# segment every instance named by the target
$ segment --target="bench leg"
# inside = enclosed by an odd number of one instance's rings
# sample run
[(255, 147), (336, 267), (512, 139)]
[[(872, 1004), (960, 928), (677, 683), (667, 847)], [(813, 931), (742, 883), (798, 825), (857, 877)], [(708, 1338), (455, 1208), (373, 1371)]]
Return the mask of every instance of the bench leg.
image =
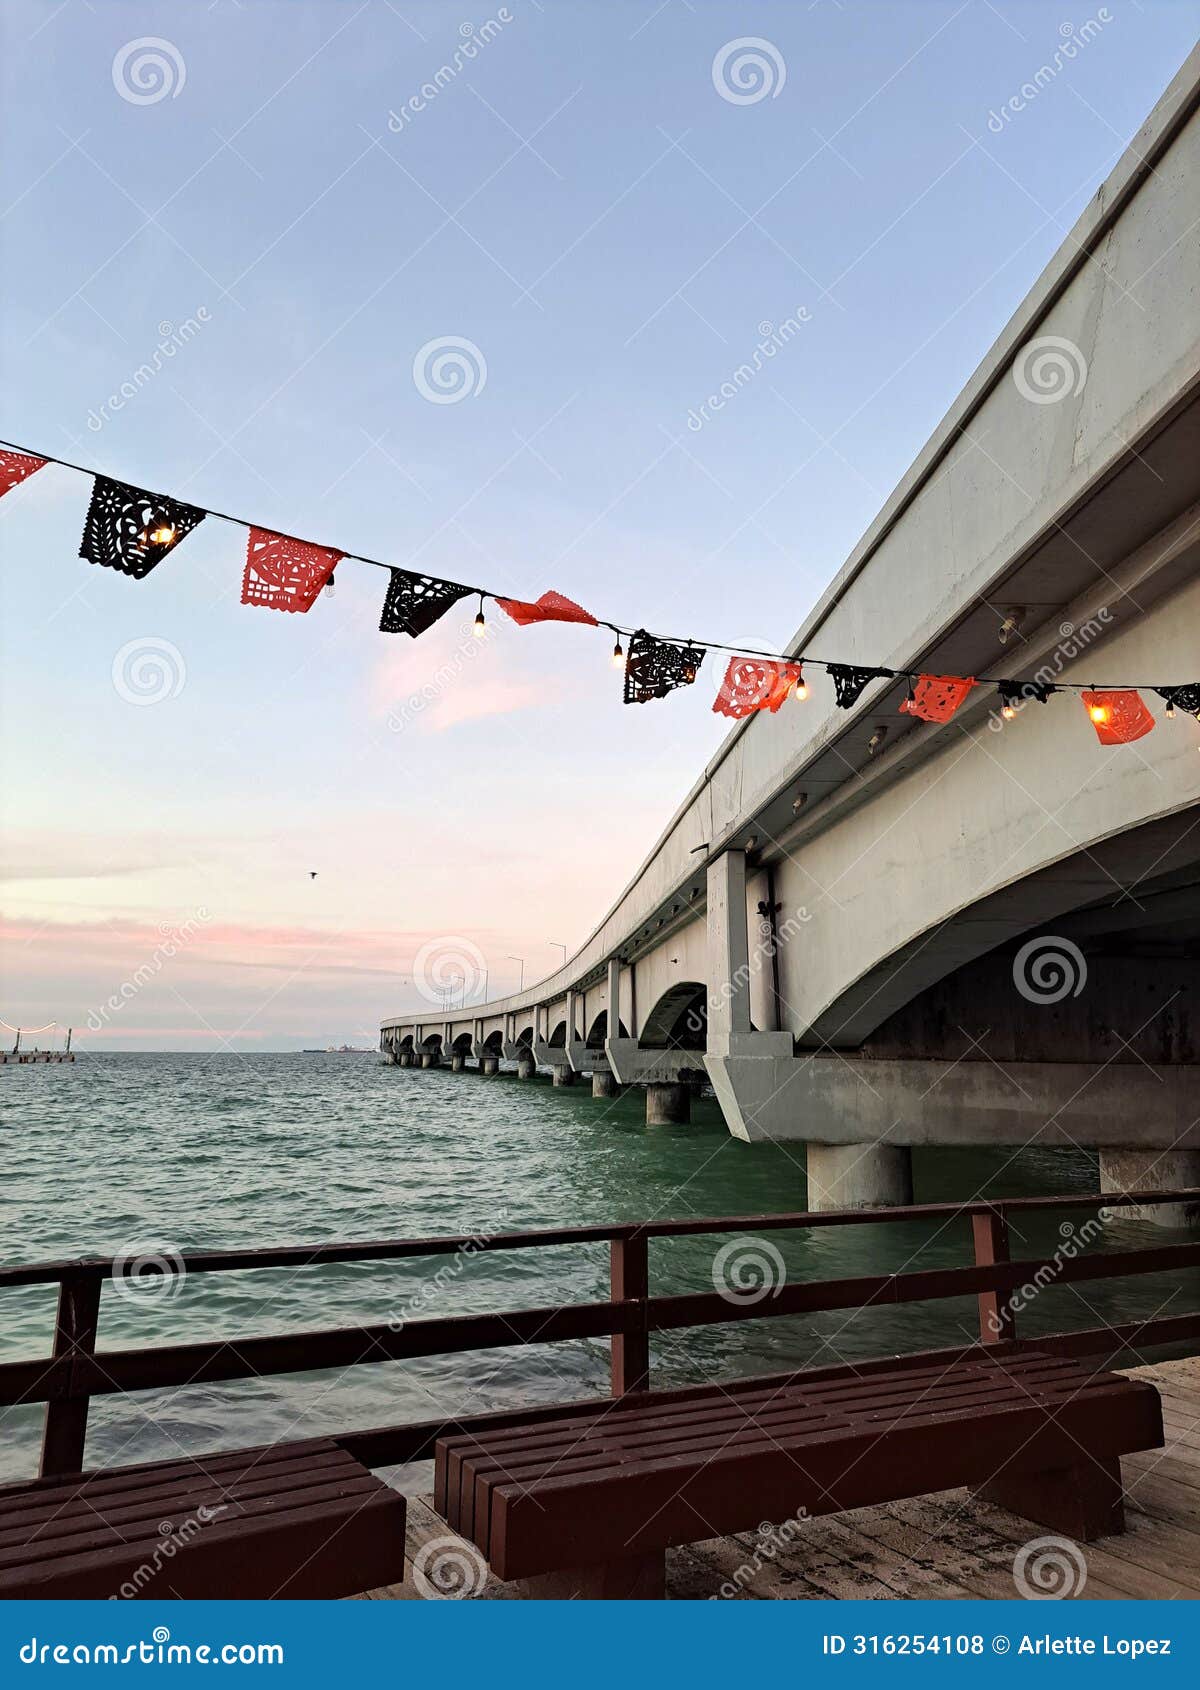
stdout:
[(514, 1581), (514, 1588), (522, 1598), (536, 1600), (665, 1600), (665, 1554), (661, 1552), (569, 1569)]
[(1095, 1460), (1085, 1458), (1073, 1466), (1044, 1472), (1006, 1474), (979, 1488), (976, 1494), (983, 1499), (1083, 1543), (1124, 1531), (1124, 1519), (1119, 1459)]

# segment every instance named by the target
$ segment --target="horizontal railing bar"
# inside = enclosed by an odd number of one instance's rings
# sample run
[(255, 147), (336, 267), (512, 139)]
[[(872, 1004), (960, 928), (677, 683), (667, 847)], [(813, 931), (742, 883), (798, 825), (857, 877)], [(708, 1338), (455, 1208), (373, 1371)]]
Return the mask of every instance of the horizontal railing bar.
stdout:
[(98, 1351), (94, 1357), (76, 1357), (68, 1389), (60, 1389), (62, 1378), (55, 1361), (0, 1365), (0, 1403), (48, 1401), (53, 1396), (85, 1396), (349, 1367), (417, 1357), (620, 1334), (635, 1328), (642, 1312), (639, 1303), (599, 1302), (489, 1314), (449, 1317), (388, 1325), (342, 1328), (126, 1350)]
[(727, 1293), (692, 1293), (648, 1298), (647, 1307), (649, 1330), (671, 1330), (750, 1319), (769, 1318), (847, 1308), (866, 1308), (935, 1300), (987, 1291), (1008, 1292), (1048, 1276), (1047, 1285), (1161, 1272), (1200, 1263), (1200, 1242), (1121, 1252), (1103, 1252), (1067, 1259), (1044, 1258), (821, 1281), (785, 1283), (759, 1300), (738, 1301)]
[(1020, 1288), (1045, 1275), (1050, 1285), (1161, 1272), (1200, 1263), (1200, 1241), (1141, 1250), (1096, 1253), (1067, 1259), (1044, 1258), (784, 1284), (757, 1301), (739, 1301), (721, 1292), (689, 1293), (622, 1302), (604, 1302), (314, 1331), (97, 1353), (94, 1358), (78, 1357), (67, 1385), (61, 1363), (49, 1359), (0, 1365), (0, 1404), (51, 1400), (51, 1396), (79, 1396), (352, 1366), (413, 1357), (628, 1333), (638, 1329), (643, 1309), (651, 1332), (843, 1309), (890, 1306)]
[[(749, 1231), (784, 1230), (950, 1219), (978, 1214), (1050, 1211), (1071, 1208), (1110, 1208), (1145, 1204), (1200, 1203), (1200, 1187), (1157, 1191), (1069, 1194), (837, 1211), (806, 1211), (540, 1229), (489, 1235), (482, 1231), (427, 1239), (405, 1239), (290, 1246), (252, 1250), (198, 1251), (181, 1256), (182, 1267), (190, 1273), (296, 1267), (453, 1254), (468, 1248), (475, 1253), (610, 1241), (619, 1238), (662, 1238)], [(0, 1268), (0, 1289), (59, 1282), (65, 1275), (91, 1270), (110, 1278), (117, 1258), (83, 1258)]]

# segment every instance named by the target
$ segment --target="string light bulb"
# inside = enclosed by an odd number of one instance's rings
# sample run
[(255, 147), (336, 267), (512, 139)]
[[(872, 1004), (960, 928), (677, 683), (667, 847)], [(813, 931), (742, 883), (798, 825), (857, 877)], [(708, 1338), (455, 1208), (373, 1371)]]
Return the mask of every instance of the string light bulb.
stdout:
[(324, 585), (324, 592), (326, 596), (330, 597), (334, 596), (335, 586), (334, 569), (331, 569)]
[(1108, 706), (1099, 704), (1091, 704), (1089, 708), (1089, 715), (1092, 722), (1098, 726), (1104, 725), (1110, 720), (1111, 712)]
[(175, 526), (164, 522), (150, 531), (149, 538), (151, 543), (161, 546), (168, 546), (174, 542), (176, 535)]
[(1176, 714), (1174, 700), (1169, 698), (1166, 706), (1165, 715), (1167, 719), (1173, 720)]
[(794, 697), (799, 701), (803, 702), (809, 697), (809, 688), (806, 680), (804, 676), (802, 667), (800, 667), (794, 688)]
[(473, 633), (476, 638), (484, 638), (486, 634), (486, 621), (483, 606), (484, 601), (481, 593), (479, 604), (479, 608), (473, 622)]
[(614, 668), (622, 668), (624, 665), (624, 653), (619, 636), (614, 645), (611, 661)]
[(1004, 720), (1011, 721), (1015, 719), (1017, 714), (1016, 708), (1011, 701), (1006, 701), (1001, 708), (1001, 715)]

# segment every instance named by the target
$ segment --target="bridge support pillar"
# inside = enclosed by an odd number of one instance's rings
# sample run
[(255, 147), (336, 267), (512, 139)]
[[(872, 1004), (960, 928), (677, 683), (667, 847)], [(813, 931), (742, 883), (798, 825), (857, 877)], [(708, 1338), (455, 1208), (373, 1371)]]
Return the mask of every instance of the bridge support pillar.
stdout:
[(405, 1051), (401, 1051), (397, 1058), (397, 1065), (403, 1068), (410, 1068), (413, 1064), (413, 1056), (411, 1052)]
[(536, 1074), (536, 1063), (532, 1055), (524, 1050), (517, 1060), (517, 1078), (523, 1080), (532, 1080)]
[(831, 1145), (810, 1142), (807, 1146), (808, 1208), (813, 1211), (900, 1206), (913, 1202), (911, 1152), (907, 1147), (884, 1144)]
[(556, 1087), (569, 1087), (574, 1085), (576, 1076), (573, 1070), (563, 1065), (555, 1065), (552, 1071), (552, 1084)]
[(612, 1098), (618, 1094), (619, 1087), (615, 1076), (608, 1069), (595, 1069), (592, 1074), (592, 1098)]
[[(1133, 1191), (1143, 1188), (1161, 1190), (1200, 1187), (1200, 1151), (1193, 1150), (1115, 1149), (1100, 1151), (1100, 1180), (1102, 1192)], [(1168, 1227), (1179, 1227), (1200, 1222), (1200, 1202), (1193, 1204), (1146, 1204), (1115, 1209), (1112, 1213), (1115, 1220), (1131, 1219)]]
[(425, 1051), (421, 1053), (420, 1066), (424, 1069), (434, 1068), (439, 1065), (439, 1058), (438, 1054), (432, 1051)]
[(653, 1083), (646, 1086), (646, 1125), (671, 1124), (687, 1124), (691, 1118), (691, 1094), (689, 1086), (683, 1083)]
[(455, 1073), (460, 1073), (466, 1070), (467, 1060), (465, 1053), (459, 1052), (453, 1052), (451, 1062), (451, 1070)]
[(495, 1076), (499, 1071), (499, 1058), (493, 1055), (487, 1055), (480, 1059), (480, 1073), (485, 1076)]

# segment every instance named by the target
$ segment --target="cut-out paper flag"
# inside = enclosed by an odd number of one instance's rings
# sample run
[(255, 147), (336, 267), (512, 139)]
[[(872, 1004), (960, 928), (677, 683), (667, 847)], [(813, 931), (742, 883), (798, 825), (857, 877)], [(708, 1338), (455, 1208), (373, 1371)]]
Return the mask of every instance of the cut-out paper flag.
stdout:
[(705, 654), (703, 649), (655, 639), (644, 630), (637, 630), (630, 639), (624, 677), (624, 700), (626, 704), (639, 703), (666, 696), (670, 691), (694, 683)]
[(253, 527), (249, 530), (241, 603), (290, 612), (307, 612), (331, 577), (333, 570), (344, 553)]
[(941, 723), (949, 720), (975, 685), (975, 679), (950, 676), (920, 675), (912, 692), (900, 705), (900, 711), (926, 721)]
[(545, 621), (558, 621), (597, 626), (597, 619), (573, 601), (554, 591), (547, 591), (535, 602), (520, 601), (501, 598), (495, 601), (514, 621), (523, 626)]
[(725, 676), (713, 705), (713, 712), (738, 720), (761, 710), (778, 711), (782, 705), (803, 683), (802, 665), (778, 660), (734, 656), (730, 659)]
[(47, 460), (27, 454), (0, 449), (0, 498), (45, 465)]
[(1155, 689), (1167, 705), (1169, 710), (1179, 709), (1200, 719), (1200, 682)]
[(829, 663), (827, 667), (835, 688), (835, 699), (838, 706), (844, 709), (852, 708), (867, 685), (874, 679), (893, 676), (894, 670)]
[(469, 594), (470, 588), (392, 566), (381, 616), (380, 631), (391, 633), (402, 632), (415, 638), (433, 626), (457, 601)]
[(150, 493), (100, 475), (96, 475), (78, 556), (141, 580), (205, 518), (205, 511), (159, 494)]
[(1081, 695), (1101, 745), (1111, 745), (1129, 743), (1142, 737), (1155, 727), (1154, 717), (1136, 690), (1084, 690)]

